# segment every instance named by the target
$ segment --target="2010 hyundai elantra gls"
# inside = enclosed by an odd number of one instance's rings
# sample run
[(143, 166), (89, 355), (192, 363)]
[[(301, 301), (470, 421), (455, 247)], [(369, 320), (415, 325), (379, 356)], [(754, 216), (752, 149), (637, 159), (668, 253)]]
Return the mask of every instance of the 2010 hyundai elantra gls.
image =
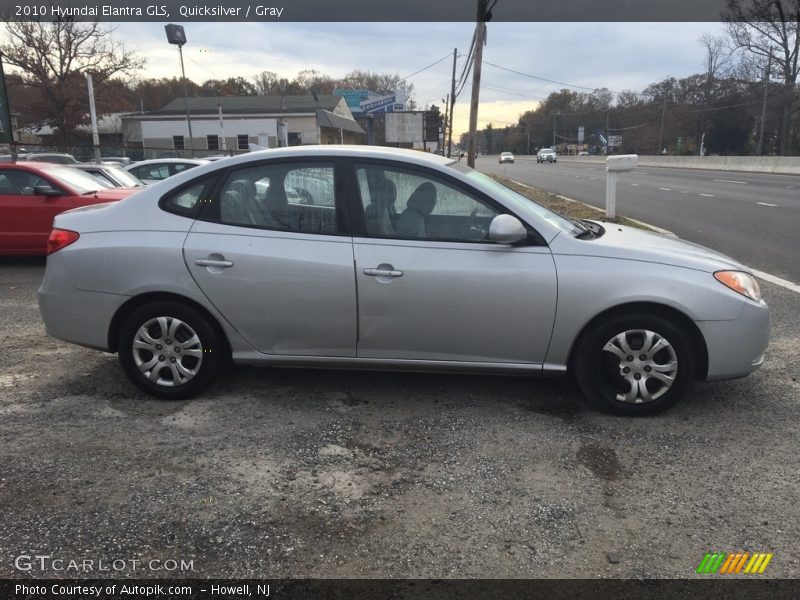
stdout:
[(490, 372), (527, 375), (573, 373), (586, 396), (600, 409), (625, 414), (651, 414), (671, 406), (695, 381), (743, 377), (761, 366), (769, 335), (769, 313), (751, 271), (731, 258), (677, 239), (614, 224), (565, 219), (459, 162), (420, 152), (357, 146), (314, 146), (256, 152), (196, 168), (149, 187), (130, 200), (71, 211), (57, 216), (38, 300), (49, 334), (63, 340), (118, 354), (125, 373), (138, 388), (164, 400), (188, 398), (204, 391), (231, 358), (235, 363), (297, 367)]

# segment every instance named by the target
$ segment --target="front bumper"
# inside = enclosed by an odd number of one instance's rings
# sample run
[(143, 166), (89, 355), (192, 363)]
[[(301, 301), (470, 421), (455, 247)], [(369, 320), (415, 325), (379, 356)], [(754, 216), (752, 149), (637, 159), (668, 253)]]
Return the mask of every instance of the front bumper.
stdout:
[(766, 304), (746, 301), (738, 319), (721, 321), (696, 321), (697, 325), (705, 339), (708, 351), (708, 368), (706, 380), (711, 381), (743, 377), (758, 369), (763, 364), (765, 351), (768, 345), (770, 330), (770, 313)]

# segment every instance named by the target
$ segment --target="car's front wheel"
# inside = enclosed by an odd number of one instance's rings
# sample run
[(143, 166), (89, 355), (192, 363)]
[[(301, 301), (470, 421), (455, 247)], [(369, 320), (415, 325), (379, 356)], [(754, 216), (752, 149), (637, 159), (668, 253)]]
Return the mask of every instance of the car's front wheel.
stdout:
[(124, 371), (132, 383), (150, 395), (163, 399), (174, 400), (190, 398), (207, 389), (212, 383), (225, 357), (225, 352), (219, 335), (205, 317), (193, 308), (176, 302), (160, 301), (141, 306), (130, 314), (121, 327), (118, 345), (119, 358)]
[(695, 370), (695, 357), (689, 336), (672, 320), (657, 314), (638, 313), (616, 316), (602, 322), (584, 334), (577, 345), (574, 363), (575, 376), (584, 394), (595, 406), (607, 412), (630, 416), (656, 414), (674, 405), (693, 383)]

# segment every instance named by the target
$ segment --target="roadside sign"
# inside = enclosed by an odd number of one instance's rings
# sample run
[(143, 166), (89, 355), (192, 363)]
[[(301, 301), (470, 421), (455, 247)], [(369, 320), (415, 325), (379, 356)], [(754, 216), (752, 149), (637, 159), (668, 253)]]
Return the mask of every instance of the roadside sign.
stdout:
[(578, 129), (578, 144), (583, 143), (584, 139), (584, 126), (579, 126)]

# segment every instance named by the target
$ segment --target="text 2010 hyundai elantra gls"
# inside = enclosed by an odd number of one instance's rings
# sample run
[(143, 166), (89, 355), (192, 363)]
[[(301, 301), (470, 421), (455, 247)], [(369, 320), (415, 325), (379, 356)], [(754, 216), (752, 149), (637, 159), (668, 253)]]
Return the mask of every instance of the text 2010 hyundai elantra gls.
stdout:
[(458, 162), (420, 152), (357, 146), (314, 146), (257, 152), (196, 168), (151, 186), (122, 202), (71, 211), (57, 216), (38, 300), (49, 334), (66, 341), (118, 354), (129, 380), (148, 393), (164, 399), (188, 398), (205, 390), (229, 358), (238, 363), (285, 366), (551, 374), (573, 372), (586, 396), (602, 409), (623, 414), (651, 414), (672, 405), (695, 379), (714, 380), (746, 376), (761, 365), (769, 334), (769, 313), (750, 270), (730, 258), (680, 240), (614, 224), (568, 221)]

